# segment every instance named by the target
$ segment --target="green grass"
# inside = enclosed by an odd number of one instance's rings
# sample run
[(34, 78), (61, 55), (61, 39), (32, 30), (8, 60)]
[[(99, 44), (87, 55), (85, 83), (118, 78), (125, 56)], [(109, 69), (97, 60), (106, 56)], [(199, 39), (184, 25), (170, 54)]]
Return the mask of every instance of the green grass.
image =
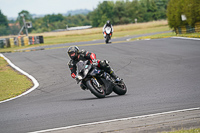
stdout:
[(183, 130), (179, 130), (168, 132), (161, 132), (164, 133), (200, 133), (200, 128), (195, 128), (197, 129), (191, 129), (187, 130), (181, 129)]
[(121, 37), (126, 36), (137, 35), (149, 33), (153, 33), (157, 32), (168, 31), (170, 30), (167, 25), (166, 26), (152, 27), (144, 29), (140, 29), (127, 31), (114, 32), (113, 35), (114, 33), (113, 37)]
[(25, 76), (13, 70), (8, 64), (1, 56), (0, 59), (0, 101), (10, 98), (14, 97), (21, 94), (33, 86), (32, 82)]
[(159, 34), (148, 36), (140, 37), (132, 39), (133, 40), (137, 40), (152, 39), (167, 38), (176, 36), (177, 37), (181, 37), (196, 38), (200, 38), (200, 33), (196, 33), (186, 34), (182, 34), (178, 35), (180, 34), (177, 35), (173, 32), (169, 32), (171, 33), (165, 33)]

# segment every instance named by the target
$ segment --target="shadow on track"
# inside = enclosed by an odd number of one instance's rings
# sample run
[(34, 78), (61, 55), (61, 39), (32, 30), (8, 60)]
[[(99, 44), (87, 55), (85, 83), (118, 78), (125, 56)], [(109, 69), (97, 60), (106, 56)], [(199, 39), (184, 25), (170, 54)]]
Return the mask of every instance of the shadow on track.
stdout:
[(98, 98), (94, 97), (86, 98), (76, 99), (66, 100), (69, 101), (84, 101), (97, 100), (105, 100), (109, 98), (113, 98), (120, 97), (127, 96), (128, 94), (124, 95), (113, 95), (107, 96), (104, 98)]

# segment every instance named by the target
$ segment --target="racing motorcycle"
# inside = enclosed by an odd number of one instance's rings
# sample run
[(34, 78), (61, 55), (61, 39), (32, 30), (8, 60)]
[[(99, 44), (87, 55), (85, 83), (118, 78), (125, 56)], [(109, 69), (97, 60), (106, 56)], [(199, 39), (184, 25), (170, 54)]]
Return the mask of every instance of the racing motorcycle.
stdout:
[(104, 32), (105, 42), (108, 43), (109, 43), (109, 41), (111, 38), (111, 28), (110, 27), (106, 27)]
[(81, 82), (84, 85), (85, 89), (89, 89), (93, 95), (94, 94), (97, 98), (103, 98), (107, 95), (111, 94), (114, 90), (115, 94), (122, 95), (126, 94), (127, 90), (127, 88), (125, 84), (122, 80), (118, 82), (114, 82), (116, 81), (107, 73), (96, 66), (87, 61), (80, 61), (76, 64), (77, 68), (77, 72), (76, 76), (77, 84)]

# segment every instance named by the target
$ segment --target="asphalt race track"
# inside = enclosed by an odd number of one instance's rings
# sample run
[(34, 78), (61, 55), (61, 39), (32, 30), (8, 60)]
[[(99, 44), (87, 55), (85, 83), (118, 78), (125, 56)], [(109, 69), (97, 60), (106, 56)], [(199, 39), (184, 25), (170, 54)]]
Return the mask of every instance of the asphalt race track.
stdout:
[[(17, 66), (37, 79), (40, 85), (37, 89), (26, 95), (11, 101), (0, 104), (0, 133), (23, 133), (74, 125), (102, 121), (123, 118), (145, 115), (177, 110), (200, 107), (200, 41), (196, 40), (187, 40), (170, 38), (164, 39), (129, 41), (122, 40), (118, 39), (113, 39), (111, 44), (104, 44), (104, 40), (57, 45), (52, 49), (27, 52), (3, 53), (9, 59)], [(94, 52), (100, 60), (106, 59), (110, 61), (110, 65), (114, 69), (118, 76), (122, 78), (126, 84), (128, 89), (127, 95), (119, 96), (113, 93), (103, 99), (98, 99), (88, 91), (83, 91), (70, 76), (70, 72), (68, 68), (68, 64), (69, 58), (67, 54), (67, 45), (79, 45), (79, 48)]]

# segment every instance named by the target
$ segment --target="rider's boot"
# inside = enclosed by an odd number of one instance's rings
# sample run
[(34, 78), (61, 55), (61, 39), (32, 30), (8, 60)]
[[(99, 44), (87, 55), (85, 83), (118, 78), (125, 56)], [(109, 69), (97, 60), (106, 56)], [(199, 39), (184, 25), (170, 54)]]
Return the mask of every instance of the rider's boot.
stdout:
[(114, 82), (119, 82), (123, 79), (121, 79), (114, 73), (114, 71), (111, 71), (110, 74), (110, 76), (116, 81)]
[(105, 71), (110, 74), (110, 76), (116, 81), (114, 82), (119, 82), (122, 80), (114, 73), (113, 68), (112, 70), (108, 63), (110, 62), (106, 60), (102, 61), (100, 61), (100, 67)]

